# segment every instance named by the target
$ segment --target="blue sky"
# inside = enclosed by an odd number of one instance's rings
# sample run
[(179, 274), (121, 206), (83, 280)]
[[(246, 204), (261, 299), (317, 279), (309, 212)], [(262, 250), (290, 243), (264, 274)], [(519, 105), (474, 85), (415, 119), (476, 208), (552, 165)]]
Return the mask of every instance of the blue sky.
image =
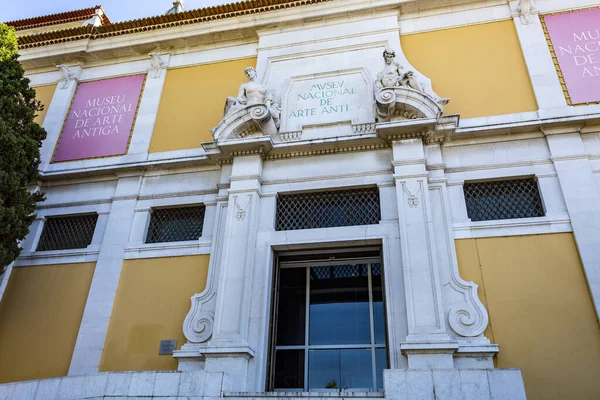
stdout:
[[(0, 21), (10, 21), (45, 15), (102, 5), (105, 11), (112, 22), (134, 19), (162, 14), (172, 6), (172, 0), (50, 0), (22, 0), (18, 2), (13, 0), (0, 0)], [(184, 5), (186, 10), (221, 4), (234, 2), (239, 0), (184, 0)]]

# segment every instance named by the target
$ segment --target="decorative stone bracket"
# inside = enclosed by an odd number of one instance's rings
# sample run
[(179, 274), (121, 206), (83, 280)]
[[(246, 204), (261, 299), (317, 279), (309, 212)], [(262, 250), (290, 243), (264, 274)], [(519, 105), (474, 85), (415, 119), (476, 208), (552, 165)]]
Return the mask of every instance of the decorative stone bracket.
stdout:
[(160, 75), (160, 71), (167, 68), (168, 63), (165, 59), (169, 55), (161, 55), (155, 52), (152, 52), (147, 55), (151, 58), (150, 64), (151, 64), (148, 70), (148, 76), (153, 79), (157, 79)]
[(534, 0), (519, 0), (517, 8), (517, 14), (521, 19), (522, 25), (528, 25), (532, 23), (534, 15), (538, 14), (539, 10), (535, 8)]
[(64, 64), (61, 64), (56, 66), (59, 70), (61, 78), (59, 81), (60, 87), (61, 91), (67, 89), (71, 81), (78, 82), (78, 74), (74, 71)]

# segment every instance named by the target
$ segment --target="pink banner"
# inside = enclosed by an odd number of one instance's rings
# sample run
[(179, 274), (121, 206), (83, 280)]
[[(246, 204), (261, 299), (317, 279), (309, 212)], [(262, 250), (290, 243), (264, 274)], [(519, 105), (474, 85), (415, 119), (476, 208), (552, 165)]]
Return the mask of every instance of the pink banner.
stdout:
[(544, 17), (550, 36), (554, 48), (573, 104), (580, 104), (600, 101), (600, 8), (591, 9), (547, 16)]
[(144, 80), (144, 75), (131, 76), (90, 82), (81, 83), (78, 88), (54, 156), (54, 161), (66, 161), (105, 156), (122, 155), (126, 153), (128, 143), (134, 121), (138, 103)]

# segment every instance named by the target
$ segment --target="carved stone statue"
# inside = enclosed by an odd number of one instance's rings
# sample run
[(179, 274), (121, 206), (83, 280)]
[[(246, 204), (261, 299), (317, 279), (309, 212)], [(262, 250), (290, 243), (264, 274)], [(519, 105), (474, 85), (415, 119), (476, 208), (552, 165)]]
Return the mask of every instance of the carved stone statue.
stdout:
[(262, 104), (266, 105), (278, 129), (280, 125), (280, 119), (281, 109), (273, 97), (264, 85), (256, 81), (257, 75), (256, 70), (250, 66), (245, 69), (245, 74), (248, 78), (248, 82), (241, 85), (237, 97), (228, 97), (224, 109), (224, 118), (236, 111), (249, 106), (257, 104)]
[(431, 90), (430, 86), (422, 85), (418, 80), (414, 71), (406, 72), (400, 63), (395, 61), (396, 53), (387, 47), (383, 54), (385, 65), (382, 71), (378, 73), (374, 86), (375, 92), (375, 100), (378, 122), (385, 122), (400, 119), (439, 118), (443, 111), (443, 107), (449, 100), (440, 98)]
[(390, 49), (385, 49), (383, 55), (386, 64), (383, 70), (377, 75), (377, 79), (375, 82), (375, 90), (379, 91), (384, 88), (407, 87), (423, 92), (423, 88), (421, 87), (412, 71), (404, 72), (404, 68), (397, 62), (395, 60), (396, 55), (394, 51)]
[(518, 10), (521, 20), (524, 25), (528, 25), (532, 23), (532, 17), (534, 10), (534, 0), (520, 0), (518, 6)]

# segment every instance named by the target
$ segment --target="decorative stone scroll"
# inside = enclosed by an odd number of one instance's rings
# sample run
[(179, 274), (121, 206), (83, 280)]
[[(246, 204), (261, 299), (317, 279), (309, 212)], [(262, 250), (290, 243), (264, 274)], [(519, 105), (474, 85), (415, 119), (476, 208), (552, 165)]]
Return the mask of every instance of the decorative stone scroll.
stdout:
[(377, 76), (375, 83), (375, 96), (378, 122), (389, 122), (393, 120), (407, 120), (423, 118), (430, 118), (437, 119), (442, 115), (444, 107), (450, 100), (440, 98), (432, 92), (428, 92), (424, 85), (420, 84), (415, 73), (411, 71), (405, 72), (403, 67), (395, 59), (395, 51), (385, 48), (383, 55), (386, 64), (384, 68)]
[(225, 104), (224, 111), (224, 117), (220, 123), (212, 131), (215, 141), (219, 142), (228, 139), (244, 138), (255, 135), (268, 136), (274, 137), (278, 132), (281, 109), (278, 104), (265, 86), (257, 81), (257, 74), (255, 68), (249, 67), (244, 71), (249, 81), (240, 86), (239, 92), (237, 97), (228, 97)]

